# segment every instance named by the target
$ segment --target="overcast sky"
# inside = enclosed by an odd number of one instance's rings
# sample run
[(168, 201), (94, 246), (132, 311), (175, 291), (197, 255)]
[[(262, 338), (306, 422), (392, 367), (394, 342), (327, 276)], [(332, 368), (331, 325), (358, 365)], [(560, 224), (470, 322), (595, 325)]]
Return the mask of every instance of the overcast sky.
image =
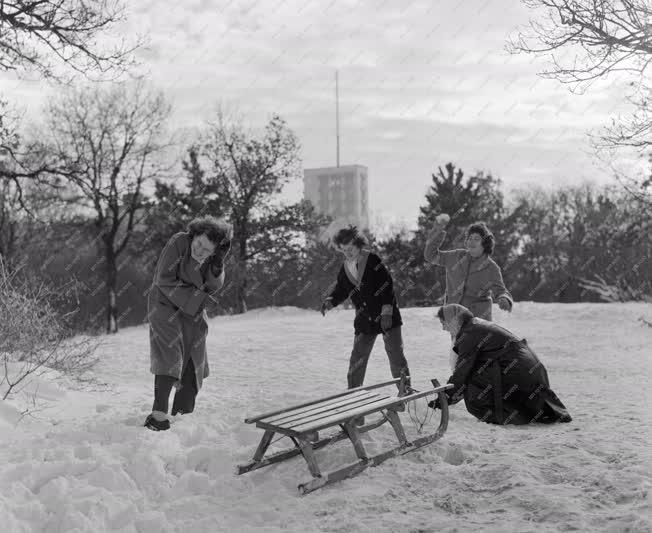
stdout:
[[(129, 21), (119, 31), (130, 39), (137, 32), (149, 33), (149, 46), (138, 53), (142, 69), (155, 87), (163, 90), (174, 106), (174, 127), (200, 127), (219, 102), (240, 112), (251, 126), (260, 127), (272, 113), (280, 113), (300, 139), (303, 168), (335, 165), (335, 134), (334, 71), (339, 69), (341, 164), (360, 164), (369, 167), (371, 219), (414, 225), (435, 168), (452, 161), (469, 175), (481, 169), (503, 180), (505, 192), (532, 182), (546, 187), (592, 180), (602, 184), (610, 180), (610, 173), (594, 158), (586, 133), (608, 123), (610, 117), (626, 110), (623, 80), (605, 80), (583, 95), (572, 95), (563, 84), (536, 76), (547, 64), (531, 56), (510, 56), (505, 50), (506, 38), (535, 15), (516, 1), (496, 0), (481, 1), (306, 0), (224, 1), (205, 0), (176, 2), (128, 1)], [(37, 118), (39, 108), (53, 89), (41, 81), (16, 80), (4, 74), (0, 92), (25, 109), (30, 119)], [(300, 180), (287, 193), (288, 199), (297, 199), (303, 190)]]

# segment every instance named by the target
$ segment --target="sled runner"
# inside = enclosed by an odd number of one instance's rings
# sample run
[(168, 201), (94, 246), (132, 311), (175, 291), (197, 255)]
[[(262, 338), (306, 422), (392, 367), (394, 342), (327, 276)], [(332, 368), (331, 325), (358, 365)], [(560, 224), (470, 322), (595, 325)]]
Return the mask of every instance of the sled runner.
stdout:
[[(389, 458), (404, 454), (429, 444), (442, 437), (448, 427), (448, 404), (444, 391), (454, 386), (450, 384), (441, 386), (436, 379), (431, 380), (434, 390), (406, 393), (406, 376), (386, 382), (350, 389), (341, 393), (245, 419), (245, 423), (253, 424), (265, 431), (251, 462), (238, 466), (236, 473), (240, 475), (302, 454), (314, 479), (298, 486), (300, 494), (306, 494), (324, 486), (358, 474), (370, 466), (377, 466)], [(441, 415), (439, 427), (433, 434), (417, 438), (411, 442), (407, 439), (398, 412), (403, 411), (408, 403), (437, 393), (441, 406)], [(359, 461), (328, 473), (321, 473), (313, 451), (343, 439), (348, 439), (352, 444)], [(400, 443), (397, 447), (374, 456), (368, 456), (359, 435), (374, 429), (389, 421)], [(290, 437), (296, 447), (265, 456), (273, 437), (276, 433)], [(341, 431), (333, 435), (312, 441), (316, 432), (339, 425)], [(366, 425), (359, 426), (355, 423), (361, 418), (376, 413), (381, 414), (380, 418)], [(399, 383), (399, 396), (394, 396), (380, 389)]]

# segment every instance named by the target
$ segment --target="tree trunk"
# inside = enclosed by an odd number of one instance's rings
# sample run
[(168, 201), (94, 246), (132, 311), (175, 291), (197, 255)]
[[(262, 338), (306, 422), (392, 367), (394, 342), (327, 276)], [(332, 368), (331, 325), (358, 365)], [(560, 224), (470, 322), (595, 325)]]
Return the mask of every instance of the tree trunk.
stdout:
[(246, 292), (246, 286), (247, 282), (246, 277), (246, 264), (242, 258), (235, 270), (236, 279), (235, 282), (235, 310), (236, 314), (247, 313)]
[(246, 294), (246, 286), (247, 282), (246, 275), (246, 266), (247, 240), (245, 236), (245, 229), (243, 227), (238, 240), (238, 259), (235, 271), (235, 314), (247, 313)]
[(116, 299), (117, 271), (116, 258), (112, 249), (107, 248), (107, 333), (117, 333), (118, 329), (118, 316)]

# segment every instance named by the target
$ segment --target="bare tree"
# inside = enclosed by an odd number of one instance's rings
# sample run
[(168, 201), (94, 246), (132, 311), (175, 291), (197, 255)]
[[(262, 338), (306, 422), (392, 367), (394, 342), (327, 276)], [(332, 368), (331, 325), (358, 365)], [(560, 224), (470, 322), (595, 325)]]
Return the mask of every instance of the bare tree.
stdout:
[[(552, 54), (552, 68), (543, 71), (540, 75), (582, 87), (588, 82), (612, 72), (621, 71), (632, 73), (642, 78), (652, 58), (652, 6), (648, 0), (521, 0), (528, 8), (546, 10), (546, 17), (541, 21), (531, 19), (529, 28), (508, 41), (507, 48), (512, 53)], [(585, 57), (574, 57), (571, 65), (563, 65), (559, 55), (573, 46)]]
[(210, 125), (203, 154), (211, 163), (206, 194), (215, 193), (218, 204), (227, 208), (227, 214), (234, 226), (234, 256), (236, 263), (234, 270), (237, 312), (246, 312), (247, 263), (258, 255), (266, 251), (290, 232), (312, 228), (309, 213), (310, 208), (302, 203), (288, 206), (281, 205), (278, 201), (278, 195), (288, 183), (299, 174), (298, 141), (283, 119), (275, 115), (269, 120), (261, 137), (245, 132), (239, 120), (227, 117), (221, 109), (217, 115), (217, 120)]
[(41, 152), (47, 168), (63, 169), (59, 176), (67, 186), (62, 192), (66, 202), (83, 213), (90, 213), (96, 230), (96, 240), (105, 263), (107, 308), (107, 332), (116, 332), (118, 328), (118, 312), (116, 302), (116, 289), (118, 278), (118, 259), (127, 246), (137, 224), (137, 214), (146, 204), (144, 184), (164, 172), (164, 152), (170, 145), (164, 141), (166, 123), (171, 109), (161, 93), (155, 94), (145, 89), (141, 82), (133, 86), (117, 85), (108, 89), (97, 88), (72, 90), (50, 105), (48, 110), (46, 141), (33, 150)]
[[(142, 44), (142, 39), (136, 39), (131, 47), (123, 41), (117, 44), (102, 46), (97, 42), (107, 38), (109, 30), (126, 18), (122, 0), (0, 0), (0, 71), (35, 71), (47, 78), (59, 81), (69, 80), (72, 75), (81, 74), (90, 79), (98, 74), (102, 78), (109, 74), (117, 77), (134, 64), (133, 51)], [(24, 199), (24, 185), (39, 185), (49, 175), (65, 173), (65, 169), (48, 167), (39, 155), (20, 150), (20, 138), (18, 134), (18, 117), (12, 114), (5, 100), (0, 100), (0, 178), (5, 189), (11, 188), (21, 209), (34, 218)]]
[(37, 203), (40, 208), (47, 207), (48, 202), (56, 198), (56, 190), (60, 187), (61, 177), (69, 173), (66, 167), (57, 166), (56, 162), (44, 156), (42, 152), (42, 146), (37, 143), (25, 144), (18, 132), (20, 119), (16, 112), (10, 109), (6, 101), (0, 99), (0, 185), (5, 196), (0, 202), (5, 210), (11, 207), (12, 215), (17, 215), (22, 212), (34, 220), (38, 220), (39, 216), (35, 211), (35, 192), (39, 199)]
[(133, 63), (132, 53), (142, 42), (129, 46), (122, 42), (116, 45), (101, 47), (98, 42), (111, 28), (124, 19), (124, 10), (121, 0), (2, 0), (0, 4), (0, 70), (10, 71), (35, 70), (47, 78), (63, 79), (63, 70), (56, 68), (65, 65), (74, 72), (88, 76), (94, 73), (104, 74), (112, 72), (118, 75)]
[(619, 147), (632, 147), (640, 151), (652, 150), (652, 86), (641, 85), (634, 94), (625, 96), (635, 111), (617, 119), (612, 119), (612, 123), (605, 127), (602, 134), (593, 138), (595, 146), (600, 148)]
[[(634, 108), (633, 112), (612, 119), (611, 124), (604, 127), (600, 135), (590, 135), (598, 153), (605, 151), (606, 161), (613, 159), (613, 149), (625, 147), (638, 151), (641, 157), (647, 157), (652, 149), (652, 89), (649, 76), (649, 67), (652, 60), (652, 5), (649, 0), (522, 0), (527, 7), (545, 12), (540, 18), (531, 20), (528, 28), (520, 32), (507, 42), (508, 52), (549, 55), (553, 65), (539, 74), (544, 77), (556, 79), (570, 86), (572, 91), (585, 91), (593, 81), (617, 72), (630, 76), (630, 94), (622, 94)], [(637, 182), (636, 178), (616, 176), (620, 182), (627, 185), (626, 189), (650, 200), (646, 187)], [(612, 171), (617, 175), (619, 171), (612, 166)]]

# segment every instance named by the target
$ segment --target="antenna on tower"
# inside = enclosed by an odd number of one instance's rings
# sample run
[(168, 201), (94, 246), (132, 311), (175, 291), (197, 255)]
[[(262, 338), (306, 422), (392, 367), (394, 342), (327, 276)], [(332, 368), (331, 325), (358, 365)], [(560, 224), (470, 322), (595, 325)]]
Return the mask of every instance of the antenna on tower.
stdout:
[(336, 85), (335, 83), (336, 101), (336, 159), (337, 167), (341, 166), (340, 165), (340, 148), (339, 125), (339, 102), (338, 79), (338, 72), (336, 69), (335, 77)]

